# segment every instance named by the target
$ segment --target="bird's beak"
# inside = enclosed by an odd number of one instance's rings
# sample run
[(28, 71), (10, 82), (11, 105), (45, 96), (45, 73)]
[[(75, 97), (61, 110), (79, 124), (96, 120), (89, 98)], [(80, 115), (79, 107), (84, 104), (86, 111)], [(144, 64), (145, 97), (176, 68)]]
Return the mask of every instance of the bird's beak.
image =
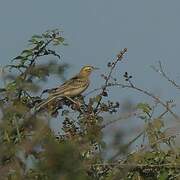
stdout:
[(93, 70), (99, 70), (101, 68), (96, 67), (93, 67)]

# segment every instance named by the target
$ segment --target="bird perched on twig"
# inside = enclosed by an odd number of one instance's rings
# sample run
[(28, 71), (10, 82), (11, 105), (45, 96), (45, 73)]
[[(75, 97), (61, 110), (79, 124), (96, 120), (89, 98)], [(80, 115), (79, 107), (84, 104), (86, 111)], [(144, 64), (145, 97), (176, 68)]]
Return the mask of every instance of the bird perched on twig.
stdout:
[(46, 106), (50, 103), (54, 101), (59, 99), (60, 98), (66, 98), (72, 102), (75, 103), (77, 103), (71, 98), (77, 96), (84, 92), (88, 87), (90, 83), (90, 81), (89, 77), (92, 71), (99, 68), (97, 68), (89, 65), (87, 65), (82, 68), (81, 69), (79, 73), (58, 87), (53, 89), (49, 90), (49, 97), (44, 101), (37, 105), (36, 110), (40, 110), (42, 108)]

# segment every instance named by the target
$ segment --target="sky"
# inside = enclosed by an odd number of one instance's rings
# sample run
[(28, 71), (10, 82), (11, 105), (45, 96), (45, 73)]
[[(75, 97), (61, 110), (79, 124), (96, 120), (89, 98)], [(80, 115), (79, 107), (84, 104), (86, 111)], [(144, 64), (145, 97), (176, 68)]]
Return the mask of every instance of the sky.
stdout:
[[(66, 75), (67, 79), (77, 72), (83, 65), (90, 64), (99, 67), (101, 70), (92, 76), (92, 85), (89, 90), (103, 82), (99, 75), (107, 70), (106, 64), (113, 59), (120, 50), (124, 48), (128, 48), (128, 53), (125, 57), (124, 61), (118, 65), (116, 75), (122, 79), (122, 75), (127, 71), (133, 76), (133, 81), (136, 85), (152, 92), (166, 100), (175, 99), (177, 104), (179, 103), (179, 91), (174, 88), (165, 80), (151, 68), (151, 64), (156, 66), (160, 59), (168, 75), (180, 83), (180, 74), (179, 70), (180, 64), (179, 56), (180, 48), (180, 0), (175, 0), (171, 1), (167, 0), (153, 0), (149, 1), (139, 0), (134, 1), (126, 0), (93, 0), (89, 1), (85, 0), (78, 0), (74, 1), (66, 0), (33, 0), (29, 1), (25, 0), (1, 0), (0, 5), (0, 21), (1, 25), (0, 32), (0, 61), (1, 65), (8, 64), (12, 58), (17, 56), (23, 49), (27, 47), (27, 40), (34, 34), (40, 34), (47, 30), (58, 28), (63, 31), (63, 34), (69, 46), (59, 49), (62, 55), (62, 62), (68, 63), (71, 67), (67, 71)], [(130, 90), (113, 89), (112, 92), (112, 98), (119, 100), (130, 98), (136, 102), (140, 101), (143, 96)], [(46, 86), (50, 87), (54, 84), (60, 83), (56, 81)]]

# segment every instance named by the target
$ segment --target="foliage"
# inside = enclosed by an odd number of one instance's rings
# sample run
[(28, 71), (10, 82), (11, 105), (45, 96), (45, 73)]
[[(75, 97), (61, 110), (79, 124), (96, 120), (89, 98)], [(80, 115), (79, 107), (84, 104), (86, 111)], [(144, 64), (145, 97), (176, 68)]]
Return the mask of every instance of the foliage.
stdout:
[[(28, 179), (46, 180), (53, 179), (108, 179), (156, 179), (160, 180), (171, 179), (178, 179), (180, 176), (180, 152), (175, 140), (179, 134), (167, 134), (167, 130), (164, 120), (168, 112), (174, 118), (179, 122), (179, 116), (172, 109), (174, 105), (172, 101), (164, 101), (159, 97), (151, 93), (136, 86), (133, 82), (133, 78), (127, 71), (124, 74), (122, 81), (112, 75), (116, 69), (117, 64), (124, 60), (124, 56), (127, 52), (126, 48), (119, 52), (116, 58), (107, 64), (108, 71), (101, 75), (104, 82), (101, 87), (98, 87), (84, 96), (75, 97), (74, 100), (82, 104), (82, 106), (78, 106), (66, 99), (60, 100), (49, 107), (36, 111), (36, 105), (43, 100), (42, 95), (48, 91), (48, 89), (43, 90), (43, 82), (48, 80), (53, 74), (63, 77), (64, 70), (68, 67), (67, 64), (60, 63), (56, 61), (51, 61), (45, 62), (43, 57), (50, 56), (60, 59), (59, 54), (54, 50), (55, 46), (67, 45), (59, 30), (46, 31), (41, 35), (34, 35), (30, 40), (30, 47), (22, 51), (19, 56), (15, 57), (10, 65), (6, 66), (3, 71), (3, 79), (6, 85), (0, 89), (1, 96), (0, 101), (1, 116), (0, 129), (0, 169), (1, 179), (7, 179), (11, 180)], [(138, 119), (144, 123), (144, 127), (143, 131), (130, 141), (124, 144), (118, 141), (124, 139), (122, 135), (114, 132), (115, 137), (114, 148), (115, 152), (108, 158), (103, 155), (108, 151), (106, 142), (103, 136), (104, 130), (118, 121), (129, 118)], [(133, 90), (142, 93), (152, 98), (154, 103), (140, 102), (128, 111), (128, 115), (123, 116), (123, 113), (118, 114), (119, 118), (112, 120), (114, 116), (121, 108), (120, 103), (112, 101), (109, 92), (110, 87)], [(58, 134), (54, 132), (48, 123), (55, 118), (62, 122)], [(174, 87), (179, 88), (178, 84), (167, 76), (160, 63), (161, 73)], [(164, 108), (163, 112), (154, 113), (159, 106)], [(132, 151), (132, 144), (136, 144), (138, 148)], [(112, 118), (106, 119), (108, 113)], [(157, 68), (154, 69), (158, 72)]]

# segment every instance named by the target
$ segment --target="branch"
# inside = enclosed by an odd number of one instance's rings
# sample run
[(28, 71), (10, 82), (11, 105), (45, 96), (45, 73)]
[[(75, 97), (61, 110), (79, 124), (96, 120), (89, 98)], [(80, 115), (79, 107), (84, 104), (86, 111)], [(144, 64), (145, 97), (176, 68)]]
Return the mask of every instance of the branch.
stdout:
[(179, 85), (173, 80), (169, 78), (169, 77), (165, 72), (162, 66), (162, 65), (161, 61), (158, 61), (159, 67), (159, 69), (158, 69), (153, 66), (152, 67), (153, 69), (161, 75), (169, 82), (175, 87), (180, 90), (180, 85)]
[(113, 163), (108, 163), (96, 164), (92, 165), (95, 167), (97, 166), (110, 167), (108, 166), (112, 167), (116, 167), (114, 166), (121, 168), (142, 168), (140, 169), (145, 168), (156, 168), (154, 169), (162, 167), (171, 168), (175, 168), (180, 169), (180, 164), (176, 163), (172, 163), (158, 164), (136, 164), (130, 163), (132, 164), (115, 162)]
[(148, 144), (144, 146), (141, 148), (140, 147), (140, 151), (144, 150), (151, 146), (155, 146), (154, 145), (162, 143), (162, 142), (172, 138), (174, 138), (180, 135), (180, 133), (175, 133), (177, 134), (167, 136), (159, 139), (155, 142), (151, 144)]
[(117, 119), (112, 119), (114, 120), (109, 121), (105, 124), (102, 125), (101, 128), (102, 129), (106, 128), (108, 126), (121, 120), (128, 119), (130, 118), (139, 115), (135, 112), (130, 112), (128, 113), (123, 116), (118, 117)]
[(25, 76), (23, 78), (23, 80), (25, 80), (29, 71), (34, 64), (36, 60), (43, 51), (54, 39), (55, 38), (53, 38), (49, 40), (43, 45), (45, 46), (42, 46), (36, 54), (30, 61), (30, 63), (26, 69), (21, 75), (21, 76)]
[(175, 119), (180, 120), (179, 116), (175, 113), (173, 112), (169, 106), (169, 102), (164, 103), (166, 102), (164, 102), (158, 97), (151, 93), (146, 90), (144, 90), (133, 85), (132, 84), (128, 85), (123, 84), (119, 83), (115, 83), (113, 84), (107, 85), (107, 87), (118, 86), (122, 88), (128, 88), (133, 89), (146, 95), (150, 97), (155, 100), (155, 101), (163, 106), (167, 111), (171, 113), (171, 114)]
[[(36, 53), (37, 54), (33, 57), (32, 58), (30, 61), (29, 65), (27, 66), (24, 72), (22, 72), (20, 76), (22, 77), (22, 81), (25, 81), (29, 72), (31, 69), (35, 64), (36, 59), (41, 56), (41, 54), (46, 48), (55, 38), (55, 36), (52, 36), (52, 38), (48, 40), (47, 41)], [(20, 90), (19, 93), (18, 98), (20, 98), (22, 94), (22, 90)]]
[[(171, 114), (175, 119), (180, 120), (180, 118), (177, 114), (173, 112), (169, 106), (169, 102), (167, 101), (168, 102), (164, 102), (158, 97), (146, 90), (144, 90), (133, 85), (132, 83), (129, 85), (118, 83), (110, 83), (112, 84), (108, 84), (106, 87), (106, 88), (109, 87), (118, 86), (122, 88), (128, 88), (133, 89), (142, 93), (150, 97), (155, 100), (155, 101), (163, 106), (167, 111), (171, 113)], [(97, 88), (87, 93), (86, 96), (97, 91), (101, 90), (103, 88)]]
[(112, 73), (118, 62), (122, 60), (124, 56), (124, 55), (127, 51), (127, 48), (124, 48), (117, 56), (117, 58), (114, 62), (110, 63), (109, 67), (111, 67), (108, 75), (107, 76), (106, 78), (105, 76), (105, 82), (103, 88), (101, 88), (102, 90), (100, 94), (100, 98), (97, 104), (97, 105), (94, 110), (94, 113), (97, 113), (98, 107), (100, 106), (102, 98), (102, 96), (105, 92), (108, 86), (109, 80), (111, 79)]

